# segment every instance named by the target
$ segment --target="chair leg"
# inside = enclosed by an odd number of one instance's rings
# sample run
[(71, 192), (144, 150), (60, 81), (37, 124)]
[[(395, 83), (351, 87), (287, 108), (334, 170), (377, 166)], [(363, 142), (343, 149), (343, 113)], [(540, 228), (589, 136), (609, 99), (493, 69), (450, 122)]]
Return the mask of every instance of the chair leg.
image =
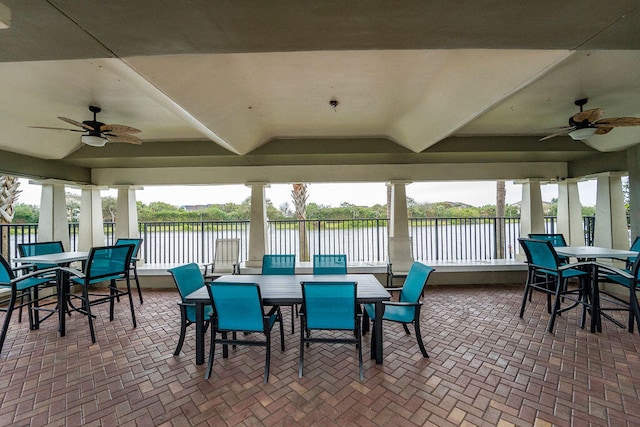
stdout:
[(140, 302), (140, 304), (143, 304), (143, 299), (142, 295), (141, 288), (137, 272), (137, 269), (134, 265), (133, 271), (134, 275), (134, 279), (136, 283), (137, 290)]
[(95, 330), (94, 331), (93, 317), (91, 311), (88, 290), (88, 285), (84, 284), (82, 287), (83, 301), (84, 308), (86, 312), (89, 324), (92, 343), (96, 343)]
[(634, 322), (637, 322), (640, 333), (640, 308), (637, 297), (636, 290), (636, 286), (630, 286), (630, 298), (629, 302), (630, 306), (630, 310), (629, 317), (630, 317), (629, 324), (629, 332), (634, 333)]
[(360, 381), (363, 381), (364, 379), (363, 361), (362, 354), (362, 339), (361, 341), (362, 335), (361, 331), (360, 322), (356, 320), (356, 332), (357, 346), (359, 362), (359, 375)]
[(131, 288), (129, 276), (126, 280), (127, 288), (127, 292), (129, 300), (130, 308), (132, 319), (133, 327), (136, 328), (137, 326), (134, 308), (134, 306)]
[(551, 314), (548, 326), (548, 332), (553, 334), (553, 330), (555, 323), (556, 316), (558, 315), (558, 310), (560, 309), (560, 305), (561, 299), (560, 295), (562, 288), (562, 284), (559, 278), (556, 284), (555, 300), (553, 305), (553, 309)]
[(214, 357), (215, 351), (215, 339), (216, 331), (214, 327), (212, 325), (211, 330), (210, 348), (207, 369), (205, 375), (205, 379), (209, 379), (211, 376)]
[(402, 325), (404, 329), (406, 334), (409, 335), (410, 335), (410, 332), (406, 323), (403, 323)]
[(420, 317), (416, 316), (417, 318), (413, 321), (414, 325), (415, 333), (417, 340), (417, 342), (422, 353), (424, 358), (429, 358), (428, 354), (424, 346), (420, 330), (420, 325), (419, 318)]
[(284, 334), (284, 330), (282, 316), (280, 309), (278, 309), (277, 320), (278, 318), (280, 333), (281, 351), (285, 351)]
[(266, 384), (268, 383), (270, 367), (271, 342), (270, 338), (271, 332), (272, 331), (267, 331), (265, 335), (266, 335), (266, 348), (265, 365), (264, 378), (263, 383)]
[(8, 330), (8, 328), (12, 313), (17, 297), (15, 293), (12, 291), (6, 310), (5, 320), (4, 321), (0, 338), (0, 352), (2, 351), (3, 345), (5, 341)]
[(304, 332), (306, 328), (305, 327), (304, 316), (300, 316), (301, 321), (300, 322), (300, 346), (299, 367), (299, 378), (302, 378), (303, 374), (304, 354)]
[(186, 312), (186, 307), (181, 305), (180, 308), (181, 316), (180, 335), (174, 355), (175, 356), (179, 355), (183, 346), (186, 334), (187, 323)]

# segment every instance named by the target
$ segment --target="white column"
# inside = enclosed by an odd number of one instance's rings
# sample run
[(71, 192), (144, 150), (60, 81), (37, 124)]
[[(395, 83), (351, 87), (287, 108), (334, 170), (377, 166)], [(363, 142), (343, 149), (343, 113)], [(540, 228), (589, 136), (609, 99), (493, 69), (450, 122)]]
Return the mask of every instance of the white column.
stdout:
[(102, 205), (101, 201), (100, 188), (93, 186), (82, 187), (79, 223), (78, 250), (83, 251), (88, 251), (93, 247), (105, 246), (104, 223), (102, 212)]
[(245, 263), (247, 267), (261, 267), (263, 255), (266, 253), (267, 233), (267, 222), (266, 207), (265, 188), (269, 187), (269, 183), (255, 182), (245, 184), (251, 188), (251, 208), (249, 238), (248, 259)]
[(66, 251), (70, 249), (69, 232), (65, 192), (65, 185), (57, 183), (42, 183), (41, 199), (39, 215), (38, 234), (38, 240), (43, 242), (50, 241), (61, 241)]
[(138, 238), (139, 234), (137, 208), (135, 191), (142, 188), (129, 185), (127, 186), (118, 186), (117, 205), (115, 229), (115, 238)]
[(629, 193), (629, 209), (631, 232), (631, 242), (635, 241), (635, 237), (640, 236), (640, 145), (635, 145), (627, 149), (628, 175), (629, 183), (628, 187)]
[(401, 180), (395, 180), (386, 184), (391, 187), (391, 204), (389, 234), (389, 262), (392, 263), (394, 272), (401, 272), (409, 270), (413, 261), (409, 233), (406, 194), (406, 185), (411, 183), (411, 181)]
[(517, 183), (522, 184), (522, 196), (520, 214), (521, 212), (520, 237), (527, 237), (531, 233), (545, 233), (544, 218), (544, 213), (541, 194), (540, 180), (527, 179), (529, 180), (519, 181)]
[(578, 184), (576, 180), (562, 180), (558, 184), (557, 232), (563, 235), (567, 243), (572, 246), (581, 246), (585, 244), (584, 233), (584, 228), (582, 216), (582, 206), (579, 197)]
[(606, 173), (597, 176), (597, 189), (595, 222), (594, 241), (594, 246), (598, 246), (619, 249), (628, 249), (630, 244), (629, 240), (623, 194), (622, 189), (621, 174)]

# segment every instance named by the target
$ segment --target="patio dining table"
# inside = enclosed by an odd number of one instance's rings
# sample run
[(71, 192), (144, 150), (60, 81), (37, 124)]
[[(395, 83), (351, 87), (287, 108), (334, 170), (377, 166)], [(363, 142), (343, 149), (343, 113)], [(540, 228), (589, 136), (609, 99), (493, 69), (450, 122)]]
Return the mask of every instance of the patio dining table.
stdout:
[[(559, 256), (573, 257), (580, 261), (587, 261), (601, 259), (612, 259), (625, 260), (629, 257), (636, 257), (639, 253), (635, 251), (617, 249), (594, 246), (560, 246), (554, 248)], [(601, 324), (600, 295), (598, 283), (598, 272), (597, 268), (593, 268), (590, 282), (589, 297), (591, 300), (592, 312), (591, 332), (601, 332), (602, 329)]]
[[(389, 301), (391, 296), (373, 274), (339, 274), (337, 275), (227, 275), (219, 277), (215, 281), (238, 283), (257, 283), (260, 287), (260, 291), (264, 305), (274, 306), (283, 305), (302, 304), (301, 282), (316, 281), (332, 282), (339, 281), (357, 282), (357, 303), (374, 303), (376, 313), (373, 343), (371, 350), (371, 358), (376, 360), (376, 364), (382, 364), (383, 360), (382, 339), (382, 316), (384, 309), (383, 301)], [(204, 306), (211, 303), (208, 290), (203, 287), (186, 296), (185, 301), (196, 305), (196, 365), (204, 364)]]
[[(89, 253), (80, 251), (73, 251), (69, 252), (64, 252), (38, 255), (16, 258), (15, 261), (24, 264), (45, 264), (56, 265), (60, 267), (67, 266), (74, 262), (87, 260)], [(56, 274), (56, 291), (58, 303), (57, 309), (58, 315), (60, 336), (65, 336), (66, 325), (65, 324), (65, 315), (68, 310), (66, 295), (66, 285), (68, 278), (66, 273), (59, 269)], [(38, 325), (37, 319), (35, 324)]]

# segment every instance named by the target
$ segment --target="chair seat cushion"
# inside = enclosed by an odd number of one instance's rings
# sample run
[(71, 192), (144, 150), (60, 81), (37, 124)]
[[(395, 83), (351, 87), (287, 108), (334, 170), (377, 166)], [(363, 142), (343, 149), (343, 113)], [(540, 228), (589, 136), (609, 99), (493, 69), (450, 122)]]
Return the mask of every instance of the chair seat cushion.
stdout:
[[(606, 276), (606, 280), (610, 282), (612, 282), (628, 287), (632, 286), (633, 279), (626, 278), (626, 277), (615, 274), (610, 274)], [(636, 284), (636, 289), (638, 286), (638, 284)]]
[(31, 278), (25, 279), (20, 281), (16, 283), (16, 288), (20, 291), (28, 289), (37, 286), (41, 285), (50, 281), (52, 279), (50, 278), (43, 278), (33, 277)]
[[(195, 322), (196, 320), (195, 309), (195, 305), (188, 305), (187, 304), (186, 309), (187, 320), (191, 322)], [(204, 308), (204, 317), (205, 321), (209, 320), (213, 313), (213, 309), (211, 305), (205, 305)]]
[[(588, 272), (574, 268), (570, 268), (572, 269), (567, 269), (562, 272), (563, 279), (564, 278), (570, 278), (574, 277), (583, 276), (589, 274)], [(557, 276), (558, 272), (551, 270), (542, 269), (538, 269), (539, 272), (545, 273), (550, 275)]]
[[(385, 320), (403, 323), (409, 323), (413, 321), (415, 316), (415, 307), (411, 306), (395, 306), (391, 304), (385, 304), (385, 310), (383, 316), (383, 320)], [(368, 315), (371, 319), (375, 318), (375, 304), (364, 304), (365, 309)]]

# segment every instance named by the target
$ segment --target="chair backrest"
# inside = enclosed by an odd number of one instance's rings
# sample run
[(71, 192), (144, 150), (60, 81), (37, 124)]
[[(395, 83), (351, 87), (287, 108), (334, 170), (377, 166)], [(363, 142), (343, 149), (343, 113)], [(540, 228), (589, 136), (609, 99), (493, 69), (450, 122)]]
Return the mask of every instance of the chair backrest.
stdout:
[(303, 311), (306, 318), (306, 326), (310, 329), (349, 330), (355, 329), (356, 315), (357, 282), (302, 282), (303, 307)]
[[(60, 253), (64, 252), (64, 248), (61, 241), (51, 241), (47, 242), (24, 243), (18, 244), (18, 250), (21, 257), (52, 254), (55, 253)], [(36, 269), (46, 268), (52, 266), (49, 264), (36, 264)]]
[(134, 247), (133, 245), (120, 245), (116, 246), (94, 247), (90, 250), (88, 259), (85, 266), (86, 281), (91, 282), (96, 282), (101, 280), (105, 280), (119, 276), (123, 276), (129, 274), (129, 268)]
[(214, 311), (214, 316), (218, 330), (235, 331), (250, 331), (261, 332), (265, 330), (264, 314), (259, 286), (254, 283), (238, 283), (220, 282), (216, 281), (210, 283), (208, 287)]
[(8, 263), (4, 257), (0, 253), (0, 284), (4, 286), (9, 285), (11, 280), (15, 278), (13, 271)]
[(331, 254), (323, 255), (315, 254), (313, 260), (313, 275), (332, 274), (347, 274), (347, 257), (343, 254)]
[(419, 262), (414, 262), (409, 271), (405, 280), (399, 299), (400, 302), (409, 302), (414, 303), (418, 301), (422, 294), (425, 286), (430, 275), (435, 269)]
[(215, 245), (214, 262), (213, 272), (218, 273), (233, 273), (235, 270), (235, 265), (239, 264), (240, 246), (240, 238), (231, 238), (229, 239), (216, 239)]
[(636, 251), (640, 252), (640, 236), (639, 236), (637, 237), (636, 237), (630, 248), (631, 251)]
[(552, 246), (559, 247), (568, 246), (564, 237), (563, 234), (543, 234), (529, 233), (529, 238), (537, 240), (547, 240), (551, 242)]
[(118, 238), (115, 243), (116, 246), (121, 245), (130, 244), (134, 245), (134, 249), (132, 255), (133, 258), (137, 258), (143, 239), (139, 238)]
[(541, 240), (526, 238), (518, 238), (519, 241), (524, 250), (527, 260), (530, 265), (550, 270), (550, 272), (556, 271), (561, 264), (561, 262), (552, 244), (549, 240)]
[(184, 302), (187, 295), (205, 286), (205, 282), (199, 267), (196, 263), (192, 263), (183, 265), (169, 269), (169, 271), (173, 278), (182, 300)]
[(264, 255), (262, 265), (262, 275), (295, 275), (295, 254), (271, 254), (269, 255)]

